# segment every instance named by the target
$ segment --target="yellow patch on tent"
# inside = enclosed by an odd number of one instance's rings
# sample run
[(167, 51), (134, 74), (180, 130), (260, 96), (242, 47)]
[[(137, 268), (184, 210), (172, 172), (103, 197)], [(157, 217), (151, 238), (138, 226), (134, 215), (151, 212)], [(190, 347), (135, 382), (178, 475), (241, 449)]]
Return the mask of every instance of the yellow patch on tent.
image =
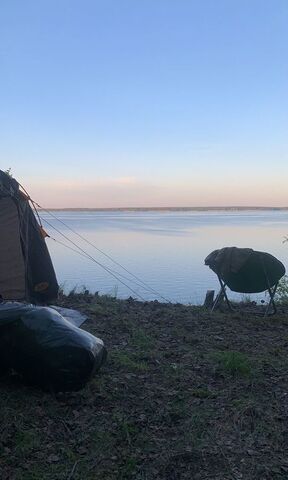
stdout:
[(37, 284), (34, 287), (34, 291), (37, 292), (41, 292), (47, 290), (49, 286), (49, 283), (47, 282), (41, 282)]

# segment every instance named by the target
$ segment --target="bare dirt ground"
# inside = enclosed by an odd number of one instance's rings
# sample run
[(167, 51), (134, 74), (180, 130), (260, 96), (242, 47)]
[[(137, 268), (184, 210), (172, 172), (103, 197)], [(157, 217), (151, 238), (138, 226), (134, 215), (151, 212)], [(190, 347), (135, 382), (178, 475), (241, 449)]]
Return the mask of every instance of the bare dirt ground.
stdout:
[(14, 374), (4, 378), (0, 382), (0, 464), (1, 480), (90, 480), (94, 479), (109, 480), (133, 479), (138, 480), (240, 480), (273, 480), (288, 479), (288, 379), (287, 375), (288, 317), (285, 313), (266, 318), (238, 313), (211, 313), (200, 307), (122, 300), (86, 295), (63, 297), (59, 303), (87, 313), (90, 319), (82, 327), (104, 340), (108, 350), (107, 363), (92, 381), (80, 392), (53, 395), (27, 386)]

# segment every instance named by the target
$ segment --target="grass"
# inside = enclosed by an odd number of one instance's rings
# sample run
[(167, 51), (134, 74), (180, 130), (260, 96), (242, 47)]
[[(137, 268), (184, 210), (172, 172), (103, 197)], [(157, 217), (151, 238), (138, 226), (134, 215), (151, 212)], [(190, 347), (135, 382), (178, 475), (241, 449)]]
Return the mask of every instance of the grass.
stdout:
[(214, 394), (208, 388), (204, 387), (202, 388), (196, 388), (191, 391), (191, 394), (195, 397), (202, 399), (209, 398), (213, 398)]
[(279, 480), (288, 478), (287, 446), (287, 416), (286, 403), (288, 387), (287, 371), (288, 325), (287, 315), (268, 318), (209, 312), (199, 307), (163, 304), (151, 302), (121, 301), (111, 297), (88, 294), (84, 292), (61, 298), (61, 305), (77, 308), (90, 317), (83, 327), (104, 340), (109, 352), (107, 363), (96, 377), (81, 392), (52, 395), (27, 386), (15, 375), (3, 378), (0, 385), (0, 456), (1, 480), (125, 480)]
[(240, 352), (234, 351), (224, 351), (222, 352), (216, 352), (213, 356), (220, 370), (225, 373), (234, 376), (240, 376), (238, 375), (246, 376), (250, 375), (252, 370), (250, 361), (247, 355)]
[(113, 364), (114, 363), (115, 367), (123, 368), (127, 370), (139, 371), (143, 371), (147, 370), (147, 364), (143, 361), (139, 360), (135, 354), (129, 354), (121, 352), (114, 352), (109, 356)]

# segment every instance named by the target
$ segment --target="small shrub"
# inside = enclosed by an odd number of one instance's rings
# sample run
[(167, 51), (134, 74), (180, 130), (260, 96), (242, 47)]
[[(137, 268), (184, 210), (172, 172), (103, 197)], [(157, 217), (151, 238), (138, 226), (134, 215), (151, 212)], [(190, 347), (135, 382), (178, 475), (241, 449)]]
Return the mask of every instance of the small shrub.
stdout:
[(288, 305), (288, 276), (286, 275), (280, 279), (275, 296), (275, 299), (277, 303), (284, 304)]

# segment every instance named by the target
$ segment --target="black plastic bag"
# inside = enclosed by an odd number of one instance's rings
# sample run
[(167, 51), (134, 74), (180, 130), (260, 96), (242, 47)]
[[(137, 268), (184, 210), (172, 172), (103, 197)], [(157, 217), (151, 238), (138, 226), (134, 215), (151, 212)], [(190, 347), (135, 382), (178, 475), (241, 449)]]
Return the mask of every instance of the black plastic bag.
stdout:
[(12, 368), (19, 373), (30, 383), (56, 391), (69, 391), (78, 390), (84, 386), (91, 377), (101, 366), (105, 360), (107, 354), (102, 340), (79, 328), (72, 325), (53, 309), (48, 307), (39, 307), (15, 303), (0, 306), (0, 369)]

